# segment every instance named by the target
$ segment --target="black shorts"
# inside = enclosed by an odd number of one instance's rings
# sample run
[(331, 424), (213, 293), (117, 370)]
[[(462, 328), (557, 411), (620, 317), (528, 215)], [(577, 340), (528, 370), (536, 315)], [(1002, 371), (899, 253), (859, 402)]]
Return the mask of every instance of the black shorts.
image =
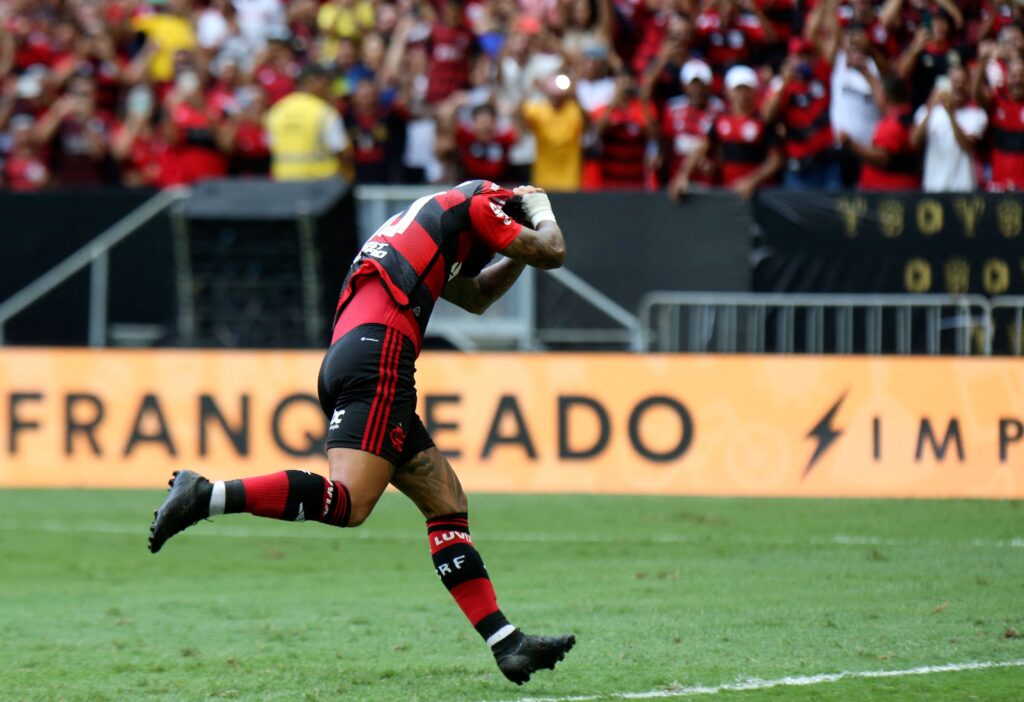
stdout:
[(416, 412), (416, 392), (414, 378), (415, 349), (412, 342), (400, 333), (381, 324), (365, 324), (350, 330), (329, 348), (322, 363), (318, 380), (319, 400), (328, 423), (326, 435), (326, 448), (342, 447), (360, 449), (385, 458), (397, 467), (404, 465), (418, 453), (435, 446)]

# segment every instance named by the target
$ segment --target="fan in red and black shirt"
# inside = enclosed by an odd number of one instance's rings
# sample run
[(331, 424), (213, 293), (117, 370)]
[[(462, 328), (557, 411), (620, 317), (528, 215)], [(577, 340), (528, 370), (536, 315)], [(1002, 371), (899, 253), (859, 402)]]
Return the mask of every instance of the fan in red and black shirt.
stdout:
[(756, 111), (757, 74), (749, 66), (734, 66), (725, 76), (729, 107), (728, 112), (717, 118), (707, 139), (686, 160), (669, 194), (676, 198), (688, 190), (691, 176), (698, 162), (709, 154), (713, 154), (719, 166), (719, 182), (745, 198), (751, 198), (757, 190), (776, 176), (783, 162), (774, 135)]
[(468, 126), (460, 123), (456, 126), (455, 143), (461, 170), (465, 177), (472, 179), (485, 179), (497, 182), (505, 178), (509, 168), (509, 151), (517, 140), (518, 136), (513, 129), (499, 127), (496, 109), (489, 103), (483, 103), (472, 109), (472, 123)]
[(813, 42), (795, 36), (790, 41), (790, 53), (779, 76), (772, 82), (772, 91), (762, 110), (766, 122), (772, 124), (777, 120), (785, 127), (784, 153), (786, 160), (785, 187), (790, 188), (819, 189), (838, 189), (841, 184), (839, 167), (829, 115), (830, 99), (831, 65), (824, 59), (819, 57)]
[(174, 169), (179, 173), (183, 182), (188, 184), (227, 174), (227, 160), (220, 147), (219, 136), (222, 125), (222, 115), (207, 104), (199, 88), (199, 78), (193, 73), (179, 74), (175, 88), (168, 96), (165, 107), (168, 111)]
[(895, 76), (888, 76), (883, 79), (884, 91), (883, 117), (877, 125), (871, 145), (863, 145), (852, 139), (845, 132), (839, 135), (840, 142), (854, 153), (862, 162), (859, 184), (861, 190), (878, 191), (918, 190), (921, 183), (921, 154), (912, 146), (911, 135), (913, 124), (913, 116), (904, 84)]
[[(932, 90), (936, 78), (947, 73), (952, 62), (961, 63), (971, 50), (967, 47), (953, 45), (951, 32), (953, 20), (947, 13), (939, 11), (931, 14), (929, 25), (920, 27), (917, 31), (910, 45), (901, 56), (896, 66), (898, 75), (911, 86), (910, 96), (911, 106), (915, 109), (926, 102)], [(951, 59), (954, 55), (959, 58)]]
[[(662, 137), (665, 144), (664, 153), (669, 154), (667, 173), (668, 182), (672, 183), (678, 175), (687, 157), (700, 146), (709, 135), (715, 119), (725, 112), (725, 103), (711, 93), (712, 73), (708, 64), (694, 58), (681, 67), (679, 80), (686, 94), (669, 99), (666, 103), (661, 122)], [(690, 182), (711, 186), (715, 181), (714, 164), (706, 158), (697, 164), (690, 176)]]
[(106, 180), (105, 166), (108, 155), (109, 120), (97, 110), (95, 82), (83, 76), (75, 76), (67, 83), (67, 93), (59, 98), (36, 124), (35, 137), (38, 144), (49, 147), (51, 172), (58, 183), (69, 185), (100, 185)]
[(648, 140), (658, 140), (658, 131), (654, 108), (650, 102), (639, 98), (635, 81), (628, 75), (621, 75), (616, 80), (616, 91), (611, 103), (596, 110), (592, 116), (601, 147), (600, 163), (601, 187), (632, 189), (645, 188), (647, 171), (646, 154)]
[(982, 50), (978, 67), (972, 79), (973, 94), (976, 101), (988, 111), (992, 138), (991, 165), (992, 169), (989, 189), (997, 191), (1024, 190), (1024, 60), (1018, 58), (1010, 62), (1007, 68), (1005, 87), (992, 91), (984, 83), (984, 68), (993, 55), (993, 46), (986, 44)]
[[(350, 267), (337, 307), (331, 345), (323, 360), (318, 379), (318, 394), (325, 417), (328, 477), (292, 469), (268, 475), (213, 483), (192, 471), (179, 472), (151, 527), (150, 550), (157, 553), (169, 537), (210, 515), (240, 512), (287, 521), (315, 520), (337, 527), (355, 527), (365, 521), (389, 483), (411, 499), (424, 514), (434, 568), (464, 614), (491, 650), (503, 675), (521, 684), (536, 670), (553, 668), (575, 644), (574, 636), (540, 637), (527, 635), (511, 624), (500, 608), (486, 569), (470, 535), (467, 499), (451, 466), (436, 446), (416, 411), (415, 363), (431, 311), (440, 296), (473, 313), (481, 313), (511, 287), (527, 265), (554, 269), (564, 261), (564, 241), (546, 194), (528, 186), (509, 191), (489, 181), (470, 181), (450, 190), (422, 197), (384, 223), (365, 244)], [(497, 250), (507, 258), (484, 267)]]
[(734, 65), (750, 63), (753, 50), (776, 40), (775, 32), (754, 0), (716, 0), (713, 4), (703, 11), (696, 19), (696, 44), (717, 75)]
[(0, 181), (7, 189), (17, 192), (28, 192), (41, 190), (49, 184), (50, 175), (49, 170), (32, 137), (32, 130), (35, 119), (28, 115), (17, 115), (9, 121), (10, 133), (12, 142), (10, 152), (5, 158), (0, 158), (2, 166)]
[(401, 104), (386, 105), (381, 100), (375, 82), (370, 79), (363, 79), (357, 83), (351, 99), (349, 108), (343, 115), (345, 125), (353, 150), (357, 181), (361, 183), (400, 183), (402, 178), (402, 157), (406, 140), (406, 113)]
[(428, 85), (425, 101), (432, 103), (440, 102), (466, 85), (469, 75), (471, 54), (474, 47), (474, 36), (467, 27), (461, 1), (453, 0), (441, 0), (437, 20), (433, 25), (429, 39), (430, 51), (430, 58), (427, 71)]
[(853, 27), (860, 27), (865, 31), (873, 59), (884, 66), (888, 61), (899, 53), (899, 45), (895, 35), (883, 22), (879, 10), (872, 0), (853, 0), (847, 4), (841, 5), (837, 11), (837, 17), (839, 24), (844, 30)]

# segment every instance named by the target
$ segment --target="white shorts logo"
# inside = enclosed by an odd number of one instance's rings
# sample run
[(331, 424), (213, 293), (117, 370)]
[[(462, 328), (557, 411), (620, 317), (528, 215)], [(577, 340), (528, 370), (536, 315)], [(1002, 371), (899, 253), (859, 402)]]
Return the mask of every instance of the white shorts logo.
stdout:
[(335, 409), (333, 415), (329, 424), (329, 430), (334, 430), (339, 428), (343, 417), (345, 413), (345, 409)]

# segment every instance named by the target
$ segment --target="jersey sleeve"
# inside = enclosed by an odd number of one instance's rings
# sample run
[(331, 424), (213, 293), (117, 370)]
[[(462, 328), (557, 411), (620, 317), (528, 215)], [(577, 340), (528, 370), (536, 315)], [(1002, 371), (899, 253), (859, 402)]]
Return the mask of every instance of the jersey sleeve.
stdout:
[(474, 236), (492, 251), (501, 251), (517, 238), (524, 227), (504, 212), (502, 205), (508, 194), (506, 190), (504, 195), (492, 194), (483, 194), (472, 197), (470, 204), (469, 214)]

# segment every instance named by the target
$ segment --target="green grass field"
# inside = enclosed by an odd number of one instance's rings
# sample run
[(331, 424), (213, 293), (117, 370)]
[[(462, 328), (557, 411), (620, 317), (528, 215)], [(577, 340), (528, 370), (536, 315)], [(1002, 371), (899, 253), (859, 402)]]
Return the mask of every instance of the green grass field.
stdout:
[[(522, 689), (503, 680), (486, 649), (433, 574), (420, 515), (400, 496), (387, 494), (366, 526), (347, 532), (316, 524), (290, 524), (235, 515), (200, 525), (171, 541), (157, 557), (145, 551), (150, 514), (163, 494), (127, 491), (0, 491), (0, 699), (87, 702), (152, 700), (357, 700), (492, 701), (530, 698), (612, 700), (634, 692), (647, 699), (770, 700), (1024, 700), (1024, 509), (1020, 503), (751, 500), (562, 496), (471, 496), (471, 526), (507, 615), (529, 632), (576, 632), (578, 645), (556, 671), (539, 673)], [(743, 681), (846, 672), (895, 671), (968, 662), (1009, 663), (1006, 667), (819, 682), (710, 694), (710, 689)]]

